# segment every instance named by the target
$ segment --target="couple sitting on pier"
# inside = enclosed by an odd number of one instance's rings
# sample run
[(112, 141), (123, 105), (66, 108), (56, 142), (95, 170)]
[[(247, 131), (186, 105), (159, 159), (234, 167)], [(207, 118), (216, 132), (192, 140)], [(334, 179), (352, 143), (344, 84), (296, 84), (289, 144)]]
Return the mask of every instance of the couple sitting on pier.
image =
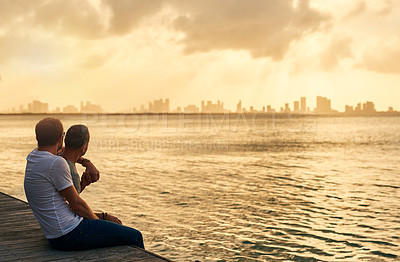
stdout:
[[(138, 230), (124, 226), (117, 217), (104, 213), (94, 213), (88, 205), (79, 195), (85, 187), (99, 179), (99, 173), (95, 166), (87, 159), (83, 158), (88, 148), (90, 136), (87, 126), (81, 125), (75, 125), (69, 128), (65, 138), (65, 147), (59, 156), (58, 154), (62, 148), (65, 133), (61, 121), (54, 118), (45, 118), (37, 123), (35, 130), (38, 146), (27, 157), (24, 186), (28, 202), (46, 237), (54, 248), (62, 250), (78, 250), (119, 245), (133, 245), (144, 248), (142, 235)], [(81, 179), (76, 170), (75, 163), (79, 163), (86, 167)]]

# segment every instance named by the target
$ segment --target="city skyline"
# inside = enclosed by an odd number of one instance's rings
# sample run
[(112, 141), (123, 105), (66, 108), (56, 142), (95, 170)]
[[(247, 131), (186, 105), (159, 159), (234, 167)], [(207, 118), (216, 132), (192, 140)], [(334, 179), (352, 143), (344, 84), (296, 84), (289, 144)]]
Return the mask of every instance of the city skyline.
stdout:
[(213, 100), (201, 101), (199, 107), (195, 104), (190, 104), (182, 106), (178, 106), (174, 109), (170, 107), (170, 98), (148, 101), (148, 107), (144, 104), (137, 108), (133, 107), (127, 110), (121, 111), (104, 111), (101, 105), (93, 104), (89, 101), (83, 102), (81, 100), (79, 108), (73, 105), (57, 106), (51, 110), (48, 103), (34, 100), (25, 107), (21, 104), (17, 110), (14, 106), (11, 110), (4, 111), (1, 113), (37, 113), (74, 114), (97, 113), (150, 113), (188, 113), (192, 114), (199, 113), (277, 113), (312, 114), (333, 114), (337, 113), (354, 114), (371, 114), (383, 112), (390, 112), (388, 113), (399, 112), (390, 105), (386, 110), (379, 111), (375, 108), (375, 104), (371, 101), (359, 102), (354, 105), (345, 105), (343, 110), (332, 108), (330, 99), (326, 97), (316, 96), (316, 106), (312, 109), (307, 103), (307, 97), (301, 97), (291, 103), (285, 103), (282, 107), (275, 108), (270, 105), (266, 105), (261, 108), (257, 108), (251, 105), (246, 108), (242, 104), (242, 100), (239, 100), (236, 106), (236, 110), (230, 110), (224, 107), (224, 102), (219, 100), (214, 103)]
[[(103, 261), (105, 252), (115, 260), (149, 260), (152, 251), (175, 261), (378, 261), (400, 260), (399, 224), (400, 210), (400, 167), (397, 163), (400, 147), (400, 0), (52, 0), (0, 0), (0, 138), (2, 170), (0, 176), (1, 193), (21, 200), (17, 207), (7, 200), (0, 200), (17, 213), (4, 215), (2, 228), (17, 226), (17, 235), (6, 229), (3, 259), (66, 259), (98, 257)], [(135, 256), (126, 245), (119, 248), (83, 251), (51, 251), (51, 247), (63, 249), (84, 249), (93, 247), (94, 234), (85, 239), (82, 231), (96, 214), (105, 221), (96, 222), (98, 226), (117, 227), (116, 221), (125, 225), (120, 239), (97, 237), (100, 244), (121, 244), (133, 227), (143, 233), (147, 254)], [(20, 204), (31, 206), (44, 230), (29, 221), (20, 226), (17, 222), (32, 213), (19, 208)], [(31, 187), (38, 193), (34, 203), (21, 203), (31, 199)]]
[[(121, 111), (157, 97), (170, 97), (173, 107), (186, 104), (195, 104), (202, 100), (224, 101), (224, 107), (234, 111), (239, 100), (258, 109), (267, 104), (277, 108), (302, 96), (309, 97), (323, 96), (331, 99), (333, 108), (342, 108), (346, 105), (355, 105), (360, 101), (374, 101), (375, 107), (382, 112), (390, 106), (398, 108), (400, 73), (400, 36), (397, 26), (400, 22), (400, 2), (391, 0), (357, 0), (353, 1), (307, 0), (253, 1), (223, 0), (186, 1), (166, 0), (145, 1), (141, 0), (125, 1), (91, 0), (71, 1), (20, 0), (2, 2), (0, 30), (0, 112), (33, 100), (47, 101), (50, 107), (61, 105), (74, 105), (78, 101), (91, 101), (102, 106), (105, 111)], [(313, 98), (309, 106), (315, 107)]]

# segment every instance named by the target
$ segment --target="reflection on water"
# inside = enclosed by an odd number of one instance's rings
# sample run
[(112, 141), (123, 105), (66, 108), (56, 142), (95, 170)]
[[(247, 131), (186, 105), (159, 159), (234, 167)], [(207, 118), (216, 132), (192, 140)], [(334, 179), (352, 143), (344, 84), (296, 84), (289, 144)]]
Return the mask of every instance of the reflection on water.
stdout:
[[(88, 155), (101, 171), (101, 180), (87, 188), (82, 195), (93, 208), (116, 214), (127, 225), (138, 228), (143, 232), (148, 249), (177, 261), (333, 261), (389, 261), (400, 258), (400, 170), (399, 166), (400, 138), (400, 118), (300, 118), (282, 119), (258, 116), (207, 116), (155, 116), (60, 116), (66, 129), (72, 124), (87, 123), (92, 134)], [(22, 182), (26, 156), (35, 145), (34, 126), (42, 116), (0, 116), (0, 139), (1, 153), (0, 190), (24, 199)]]

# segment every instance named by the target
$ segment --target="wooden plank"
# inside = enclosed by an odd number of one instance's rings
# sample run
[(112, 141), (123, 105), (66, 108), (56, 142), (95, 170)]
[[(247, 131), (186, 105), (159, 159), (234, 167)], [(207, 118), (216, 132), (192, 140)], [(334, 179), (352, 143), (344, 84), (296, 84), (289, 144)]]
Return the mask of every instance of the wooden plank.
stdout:
[(3, 208), (0, 208), (0, 212), (4, 213), (5, 212), (11, 212), (9, 213), (18, 212), (24, 210), (26, 210), (26, 207), (20, 206), (8, 206), (7, 208), (7, 206)]
[[(19, 246), (15, 245), (6, 249), (1, 251), (2, 255), (2, 259), (11, 258), (17, 256), (21, 259), (33, 259), (37, 260), (42, 254), (37, 252), (39, 250), (44, 252), (46, 256), (51, 255), (53, 259), (57, 259), (59, 257), (63, 259), (67, 257), (76, 258), (77, 254), (81, 258), (85, 260), (91, 258), (94, 250), (90, 250), (70, 252), (66, 252), (53, 250), (52, 252), (49, 252), (50, 247), (47, 241), (43, 239), (40, 244), (37, 242), (24, 244), (24, 250), (21, 250)], [(146, 252), (143, 252), (139, 249), (134, 247), (119, 246), (102, 249), (96, 249), (96, 257), (106, 257), (109, 259), (114, 259), (120, 261), (129, 258), (135, 257), (135, 261), (145, 259), (147, 260), (155, 258), (153, 255)], [(126, 248), (131, 248), (130, 252), (126, 252)], [(8, 243), (2, 243), (3, 244), (10, 244)]]
[[(37, 222), (30, 219), (33, 215), (33, 214), (26, 213), (26, 214), (19, 216), (12, 217), (8, 217), (6, 221), (2, 220), (0, 220), (0, 221), (2, 224), (0, 227), (1, 228), (9, 228), (13, 226), (21, 226), (23, 227), (28, 224), (29, 225), (37, 225), (39, 226)], [(24, 223), (26, 224), (21, 224)]]
[(154, 259), (154, 256), (141, 250), (137, 248), (124, 246), (120, 247), (112, 247), (101, 249), (96, 249), (80, 251), (59, 251), (51, 249), (47, 246), (43, 246), (39, 249), (34, 247), (26, 249), (26, 252), (16, 253), (15, 252), (11, 253), (6, 252), (1, 258), (6, 260), (18, 257), (18, 259), (27, 259), (35, 261), (40, 260), (44, 257), (51, 257), (52, 260), (59, 259), (75, 259), (80, 261), (84, 261), (92, 259), (95, 257), (96, 259), (103, 258), (111, 259), (120, 261), (120, 257), (122, 259), (130, 257), (132, 261), (140, 261), (144, 259)]
[(12, 229), (8, 231), (3, 230), (1, 231), (5, 233), (1, 236), (2, 241), (11, 240), (29, 238), (27, 239), (38, 238), (39, 240), (38, 235), (43, 235), (39, 228), (35, 230), (36, 229), (27, 228), (26, 231), (21, 230), (13, 232)]
[(33, 232), (29, 234), (25, 234), (20, 237), (8, 236), (10, 237), (2, 237), (1, 240), (2, 245), (0, 248), (0, 250), (5, 249), (14, 248), (16, 245), (18, 248), (18, 244), (29, 245), (29, 243), (35, 243), (36, 245), (40, 245), (41, 241), (43, 241), (47, 244), (48, 240), (43, 237), (42, 238), (38, 237), (38, 233), (37, 232)]
[(9, 216), (6, 214), (2, 215), (6, 218), (5, 219), (1, 219), (0, 221), (4, 221), (5, 220), (12, 217), (13, 218), (17, 218), (22, 216), (27, 215), (29, 216), (32, 215), (32, 211), (30, 210), (23, 209), (21, 210), (14, 211), (12, 216), (11, 215)]
[(170, 261), (158, 255), (136, 247), (130, 246), (120, 246), (96, 249), (77, 251), (61, 251), (52, 249), (49, 243), (45, 238), (28, 204), (25, 202), (0, 192), (0, 211), (2, 214), (0, 218), (0, 261), (7, 261), (78, 261), (110, 260), (121, 261), (140, 261), (147, 262)]

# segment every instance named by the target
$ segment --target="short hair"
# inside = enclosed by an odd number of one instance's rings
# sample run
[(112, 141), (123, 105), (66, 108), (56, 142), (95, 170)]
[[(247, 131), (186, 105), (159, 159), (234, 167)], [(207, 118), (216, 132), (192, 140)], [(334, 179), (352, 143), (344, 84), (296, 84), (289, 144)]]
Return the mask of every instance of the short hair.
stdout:
[(79, 149), (89, 141), (89, 133), (88, 128), (84, 125), (72, 125), (68, 130), (66, 134), (65, 141), (65, 147), (76, 149)]
[(55, 145), (63, 134), (63, 126), (60, 120), (53, 118), (49, 117), (41, 120), (36, 124), (35, 129), (36, 139), (38, 143), (38, 146), (48, 146)]

